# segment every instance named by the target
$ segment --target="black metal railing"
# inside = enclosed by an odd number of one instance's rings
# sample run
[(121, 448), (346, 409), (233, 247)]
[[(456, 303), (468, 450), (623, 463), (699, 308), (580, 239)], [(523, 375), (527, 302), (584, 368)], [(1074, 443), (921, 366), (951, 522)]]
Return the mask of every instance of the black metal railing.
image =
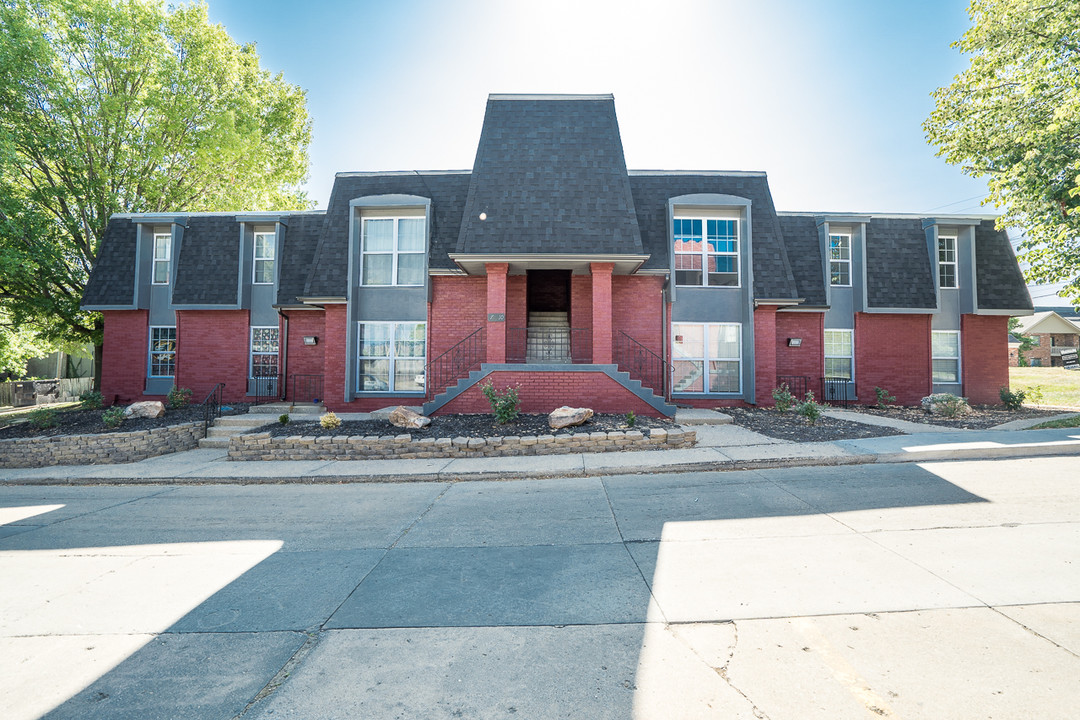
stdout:
[(255, 404), (261, 404), (278, 401), (282, 396), (282, 389), (281, 376), (276, 373), (268, 374), (248, 379), (252, 397)]
[(433, 360), (427, 364), (425, 382), (428, 399), (432, 398), (451, 384), (471, 371), (478, 368), (485, 358), (485, 341), (484, 328), (480, 327)]
[(204, 400), (202, 404), (204, 409), (204, 436), (205, 436), (212, 422), (221, 416), (222, 393), (225, 387), (225, 383), (217, 383)]
[(526, 328), (506, 328), (506, 363), (528, 363), (577, 364), (590, 363), (592, 359), (592, 344), (591, 331), (586, 328), (579, 328), (535, 326)]
[(614, 358), (619, 369), (630, 374), (630, 376), (663, 397), (668, 398), (668, 379), (672, 374), (672, 366), (659, 355), (620, 330), (615, 337)]
[(820, 395), (817, 401), (841, 407), (847, 407), (854, 402), (854, 385), (847, 378), (827, 377), (820, 378)]
[(786, 385), (789, 391), (796, 399), (801, 400), (805, 399), (806, 394), (811, 388), (811, 378), (808, 376), (777, 376), (777, 387)]
[(319, 374), (295, 374), (291, 376), (292, 382), (292, 393), (291, 397), (293, 402), (320, 402), (323, 398), (323, 375)]

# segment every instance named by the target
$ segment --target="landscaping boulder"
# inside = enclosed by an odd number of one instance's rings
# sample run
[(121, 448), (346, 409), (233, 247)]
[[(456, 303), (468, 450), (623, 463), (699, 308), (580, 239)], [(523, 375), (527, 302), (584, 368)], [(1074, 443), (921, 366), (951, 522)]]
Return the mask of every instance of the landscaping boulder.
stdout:
[(425, 427), (431, 423), (430, 418), (421, 415), (403, 406), (398, 406), (391, 411), (388, 420), (396, 427), (417, 429)]
[(161, 418), (165, 413), (165, 408), (162, 402), (158, 401), (144, 401), (133, 403), (124, 410), (124, 418)]
[(593, 409), (583, 408), (574, 408), (567, 406), (562, 406), (553, 411), (549, 416), (549, 426), (553, 429), (559, 429), (567, 427), (581, 425), (591, 418), (594, 414)]

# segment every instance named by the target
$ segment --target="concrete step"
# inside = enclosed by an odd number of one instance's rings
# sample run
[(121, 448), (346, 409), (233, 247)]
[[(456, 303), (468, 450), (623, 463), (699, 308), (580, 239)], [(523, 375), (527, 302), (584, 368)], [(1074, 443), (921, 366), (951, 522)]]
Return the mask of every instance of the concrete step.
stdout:
[(249, 408), (249, 414), (269, 414), (278, 416), (282, 414), (299, 415), (323, 415), (326, 411), (325, 405), (321, 404), (305, 403), (277, 402), (253, 406)]
[(215, 427), (233, 426), (242, 427), (253, 427), (271, 422), (275, 419), (263, 414), (248, 414), (225, 416), (217, 418), (214, 424)]

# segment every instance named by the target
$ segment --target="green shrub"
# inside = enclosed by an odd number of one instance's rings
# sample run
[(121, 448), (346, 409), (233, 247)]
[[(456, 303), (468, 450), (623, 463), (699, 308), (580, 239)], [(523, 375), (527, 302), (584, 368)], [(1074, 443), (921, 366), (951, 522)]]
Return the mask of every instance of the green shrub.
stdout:
[(1026, 393), (1026, 399), (1034, 404), (1040, 404), (1044, 398), (1044, 393), (1041, 385), (1034, 385), (1027, 388)]
[(927, 411), (948, 418), (957, 418), (972, 411), (966, 399), (950, 393), (936, 393), (922, 399), (922, 407)]
[(170, 409), (177, 409), (182, 408), (188, 405), (192, 394), (192, 390), (185, 388), (179, 388), (175, 386), (168, 393), (166, 405)]
[(775, 402), (775, 408), (781, 412), (786, 412), (796, 405), (796, 398), (791, 392), (787, 383), (783, 383), (772, 391), (772, 396)]
[(341, 424), (341, 419), (335, 414), (331, 410), (320, 417), (320, 425), (325, 429), (337, 429)]
[(40, 430), (55, 427), (58, 423), (55, 409), (46, 407), (42, 407), (31, 411), (28, 415), (28, 422), (33, 427)]
[(481, 385), (481, 390), (487, 399), (498, 424), (505, 424), (514, 421), (519, 413), (519, 406), (518, 387), (507, 387), (501, 394), (495, 390), (491, 381)]
[(634, 427), (636, 423), (636, 416), (633, 411), (629, 411), (625, 416), (627, 427)]
[(114, 429), (120, 426), (124, 420), (124, 408), (119, 406), (114, 406), (102, 413), (102, 419), (105, 426), (111, 429)]
[(795, 408), (796, 413), (804, 417), (810, 425), (814, 425), (821, 416), (821, 406), (816, 402), (812, 391), (808, 391), (803, 402), (797, 405)]
[(285, 425), (289, 424), (290, 420), (290, 416), (286, 413), (279, 416), (278, 421), (281, 425)]
[(999, 398), (1008, 410), (1018, 410), (1022, 407), (1023, 403), (1027, 397), (1027, 393), (1024, 389), (1020, 389), (1013, 391), (1007, 386), (1002, 386), (999, 391)]
[(874, 389), (876, 397), (876, 406), (880, 409), (885, 409), (886, 406), (896, 401), (895, 396), (890, 395), (887, 389), (876, 386)]
[(82, 409), (100, 409), (103, 404), (103, 398), (101, 392), (92, 390), (84, 393), (79, 396)]

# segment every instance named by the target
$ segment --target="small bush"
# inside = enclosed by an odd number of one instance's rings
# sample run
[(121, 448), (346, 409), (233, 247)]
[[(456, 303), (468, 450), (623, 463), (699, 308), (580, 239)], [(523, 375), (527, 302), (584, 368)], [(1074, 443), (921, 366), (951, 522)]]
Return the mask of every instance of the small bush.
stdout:
[(320, 425), (325, 429), (337, 429), (341, 424), (341, 419), (335, 414), (331, 410), (320, 417)]
[(489, 403), (495, 416), (497, 424), (505, 424), (514, 421), (519, 413), (519, 406), (518, 387), (508, 387), (500, 394), (490, 381), (481, 386), (482, 391)]
[(1022, 406), (1027, 396), (1026, 390), (1021, 389), (1013, 391), (1007, 386), (1002, 386), (999, 391), (999, 398), (1008, 410), (1019, 410)]
[(796, 398), (791, 392), (787, 383), (783, 383), (772, 391), (772, 396), (775, 402), (776, 409), (781, 412), (786, 412), (796, 405)]
[(33, 427), (40, 430), (55, 427), (58, 423), (56, 416), (56, 411), (51, 408), (43, 407), (31, 411), (28, 415), (28, 422)]
[(124, 408), (119, 406), (114, 406), (102, 413), (102, 419), (105, 426), (111, 429), (114, 429), (120, 426), (124, 420)]
[(286, 413), (279, 416), (278, 421), (281, 425), (285, 425), (289, 424), (290, 420), (290, 416)]
[(814, 425), (821, 416), (821, 406), (816, 402), (812, 391), (808, 391), (803, 402), (797, 405), (795, 409), (797, 413), (805, 418), (810, 425)]
[(896, 401), (895, 396), (890, 395), (887, 389), (876, 386), (874, 389), (876, 397), (876, 406), (880, 409), (885, 409), (886, 406)]
[(972, 411), (966, 399), (950, 393), (936, 393), (922, 399), (922, 407), (927, 411), (948, 418), (957, 418)]
[(1026, 399), (1034, 404), (1040, 404), (1044, 398), (1044, 392), (1041, 385), (1034, 385), (1026, 388)]
[(185, 388), (179, 388), (175, 386), (168, 393), (166, 405), (170, 409), (177, 409), (182, 408), (188, 405), (192, 394), (192, 390)]
[(636, 423), (636, 416), (633, 411), (629, 411), (625, 416), (627, 427), (634, 427)]
[(101, 392), (97, 391), (89, 391), (80, 395), (79, 397), (82, 409), (100, 409), (103, 404), (103, 398)]

